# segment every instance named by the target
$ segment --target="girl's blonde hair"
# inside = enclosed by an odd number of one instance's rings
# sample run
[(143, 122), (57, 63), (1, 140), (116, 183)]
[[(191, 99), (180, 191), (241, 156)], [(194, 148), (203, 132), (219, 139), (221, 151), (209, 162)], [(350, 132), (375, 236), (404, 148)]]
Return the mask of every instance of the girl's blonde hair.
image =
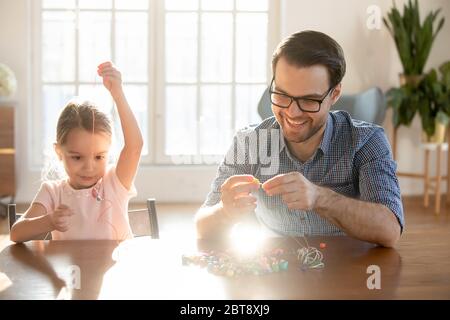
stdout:
[(110, 120), (106, 114), (98, 109), (92, 102), (85, 101), (81, 103), (73, 102), (69, 102), (60, 114), (57, 125), (56, 140), (57, 144), (62, 145), (66, 143), (67, 136), (72, 129), (79, 128), (84, 129), (90, 132), (101, 133), (105, 133), (109, 136), (112, 136), (112, 129)]
[[(90, 132), (99, 133), (104, 133), (112, 137), (112, 129), (111, 122), (107, 115), (96, 107), (92, 102), (86, 101), (79, 103), (71, 100), (62, 111), (57, 122), (56, 139), (56, 143), (61, 146), (65, 144), (69, 133), (72, 129), (79, 128), (84, 129)], [(41, 181), (59, 180), (67, 178), (67, 175), (61, 163), (57, 158), (55, 152), (48, 152), (51, 150), (46, 150), (45, 155), (44, 166), (41, 172)]]

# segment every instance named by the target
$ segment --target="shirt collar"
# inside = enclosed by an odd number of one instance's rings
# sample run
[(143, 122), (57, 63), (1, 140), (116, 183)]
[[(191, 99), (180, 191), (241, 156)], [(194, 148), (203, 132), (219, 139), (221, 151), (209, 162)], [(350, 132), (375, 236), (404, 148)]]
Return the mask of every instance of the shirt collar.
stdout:
[(318, 149), (322, 150), (323, 154), (326, 154), (330, 148), (333, 132), (334, 127), (333, 120), (330, 113), (328, 113), (328, 116), (325, 131), (321, 142)]

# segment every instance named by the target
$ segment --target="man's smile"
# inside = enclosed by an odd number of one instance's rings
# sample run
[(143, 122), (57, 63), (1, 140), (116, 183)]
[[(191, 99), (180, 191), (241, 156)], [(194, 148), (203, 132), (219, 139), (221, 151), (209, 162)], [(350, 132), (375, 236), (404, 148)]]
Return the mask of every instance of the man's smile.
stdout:
[(287, 117), (285, 117), (285, 122), (291, 127), (296, 128), (300, 128), (306, 124), (309, 120), (305, 120), (297, 119), (298, 120), (291, 119)]

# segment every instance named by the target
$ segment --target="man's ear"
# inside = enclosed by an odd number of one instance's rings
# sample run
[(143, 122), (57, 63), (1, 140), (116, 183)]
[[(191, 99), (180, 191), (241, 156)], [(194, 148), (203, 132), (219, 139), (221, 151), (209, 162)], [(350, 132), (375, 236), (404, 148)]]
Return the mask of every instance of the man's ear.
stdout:
[(334, 105), (339, 99), (341, 95), (342, 89), (342, 83), (339, 83), (339, 84), (334, 87), (336, 88), (334, 88), (331, 96), (332, 100), (332, 104), (330, 105)]
[(60, 147), (58, 143), (53, 143), (54, 148), (55, 152), (57, 155), (59, 160), (61, 161), (62, 159), (62, 152)]

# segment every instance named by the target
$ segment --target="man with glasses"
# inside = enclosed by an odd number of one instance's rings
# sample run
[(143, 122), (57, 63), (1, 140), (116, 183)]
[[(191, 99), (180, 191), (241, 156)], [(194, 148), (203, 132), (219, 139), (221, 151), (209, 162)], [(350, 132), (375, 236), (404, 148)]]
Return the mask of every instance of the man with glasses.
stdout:
[[(238, 222), (255, 213), (259, 223), (278, 235), (288, 236), (313, 235), (347, 235), (390, 248), (397, 242), (403, 229), (404, 221), (399, 185), (396, 175), (396, 164), (393, 160), (389, 144), (382, 127), (352, 119), (349, 114), (343, 111), (330, 112), (330, 107), (341, 97), (341, 83), (346, 67), (343, 51), (337, 42), (323, 33), (312, 31), (294, 33), (283, 41), (274, 52), (272, 63), (273, 78), (270, 85), (270, 95), (274, 117), (268, 118), (258, 125), (246, 128), (238, 132), (228, 153), (221, 165), (205, 202), (196, 215), (197, 236), (204, 238), (221, 235)], [(252, 146), (258, 150), (258, 156), (263, 150), (277, 158), (271, 165), (276, 164), (277, 172), (267, 173), (267, 165), (251, 154)], [(259, 139), (248, 139), (254, 133)]]

